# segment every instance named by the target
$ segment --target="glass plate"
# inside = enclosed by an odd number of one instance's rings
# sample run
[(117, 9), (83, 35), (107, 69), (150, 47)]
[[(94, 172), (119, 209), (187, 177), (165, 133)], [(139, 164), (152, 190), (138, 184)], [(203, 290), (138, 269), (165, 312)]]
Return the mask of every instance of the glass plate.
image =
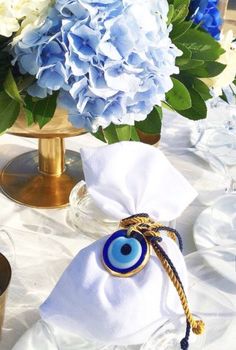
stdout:
[[(211, 251), (214, 253), (209, 252), (207, 255), (203, 255), (209, 264), (217, 271), (226, 278), (236, 284), (236, 248), (235, 250), (236, 242), (236, 227), (233, 228), (228, 220), (233, 221), (234, 217), (228, 213), (230, 215), (220, 215), (220, 211), (217, 210), (218, 205), (216, 205), (203, 211), (199, 216), (196, 221), (193, 228), (193, 235), (196, 247), (201, 255), (201, 250), (212, 248), (216, 249)], [(219, 199), (216, 203), (221, 204), (222, 201), (226, 196)], [(235, 208), (231, 207), (232, 211)], [(229, 248), (226, 250), (225, 246)], [(236, 293), (236, 286), (235, 291)]]

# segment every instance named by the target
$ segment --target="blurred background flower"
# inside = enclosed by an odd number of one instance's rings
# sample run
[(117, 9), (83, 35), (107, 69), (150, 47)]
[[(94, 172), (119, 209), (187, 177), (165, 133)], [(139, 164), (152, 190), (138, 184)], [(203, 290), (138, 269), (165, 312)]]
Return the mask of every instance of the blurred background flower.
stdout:
[(222, 20), (220, 12), (218, 7), (219, 1), (217, 0), (191, 0), (189, 10), (189, 18), (196, 24), (200, 24), (201, 27), (209, 33), (211, 34), (211, 36), (217, 40), (220, 38), (220, 33), (222, 22)]

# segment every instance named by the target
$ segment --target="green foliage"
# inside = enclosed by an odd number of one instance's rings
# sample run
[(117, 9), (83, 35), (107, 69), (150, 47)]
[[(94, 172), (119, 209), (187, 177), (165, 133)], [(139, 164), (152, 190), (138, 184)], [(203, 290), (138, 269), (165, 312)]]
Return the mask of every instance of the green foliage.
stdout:
[(208, 61), (196, 67), (189, 68), (191, 74), (197, 77), (201, 78), (214, 77), (218, 75), (224, 70), (226, 66), (225, 65), (218, 62), (210, 61)]
[(177, 23), (181, 23), (186, 17), (188, 14), (188, 12), (190, 0), (174, 0), (173, 4), (174, 6), (174, 14), (172, 18), (172, 22), (173, 24)]
[(162, 118), (163, 116), (161, 107), (157, 106), (155, 106), (152, 111), (147, 117), (145, 120), (138, 122), (135, 123), (135, 127), (145, 133), (150, 134), (158, 134), (161, 132)]
[(4, 82), (10, 66), (10, 59), (7, 53), (3, 51), (2, 52), (0, 47), (0, 90), (3, 90), (3, 84)]
[(187, 88), (186, 89), (185, 85), (178, 80), (172, 77), (173, 87), (166, 95), (166, 102), (176, 110), (185, 110), (191, 108), (192, 106), (191, 98)]
[(22, 97), (20, 95), (17, 85), (15, 81), (12, 73), (10, 69), (9, 69), (4, 82), (3, 85), (6, 93), (14, 100), (20, 102), (18, 103), (22, 103), (23, 101)]
[(170, 34), (170, 36), (172, 40), (175, 40), (179, 38), (185, 34), (190, 28), (192, 26), (192, 22), (190, 21), (186, 21), (176, 24)]
[(16, 120), (19, 114), (20, 110), (20, 103), (10, 97), (5, 91), (1, 91), (0, 94), (0, 133), (4, 132), (12, 126)]
[(205, 83), (204, 83), (200, 80), (196, 78), (194, 78), (192, 84), (193, 89), (198, 92), (203, 99), (205, 101), (211, 98), (212, 97), (209, 91), (209, 89)]
[(192, 58), (194, 59), (208, 61), (213, 61), (217, 60), (222, 53), (224, 53), (224, 51), (221, 47), (219, 43), (212, 38), (208, 33), (198, 30), (195, 28), (190, 28), (181, 36), (176, 39), (177, 42), (179, 42), (187, 48), (192, 52)]
[(115, 143), (121, 141), (141, 141), (138, 134), (138, 130), (148, 134), (159, 134), (161, 131), (162, 108), (156, 105), (153, 110), (147, 117), (144, 121), (136, 122), (135, 126), (121, 125), (117, 125), (111, 124), (105, 129), (100, 128), (97, 132), (92, 135), (104, 142), (108, 142), (110, 144)]
[(95, 133), (93, 133), (93, 136), (104, 142), (111, 144), (121, 141), (138, 141), (140, 140), (137, 132), (134, 126), (124, 125), (118, 125), (110, 124), (108, 127), (103, 129), (101, 128)]
[[(206, 118), (207, 112), (206, 101), (211, 98), (211, 95), (208, 86), (199, 79), (216, 76), (224, 70), (225, 66), (217, 61), (224, 51), (218, 42), (213, 39), (210, 35), (198, 26), (195, 25), (190, 21), (186, 19), (187, 14), (184, 9), (189, 1), (183, 1), (183, 9), (179, 10), (181, 1), (167, 0), (174, 8), (171, 21), (173, 28), (170, 34), (173, 43), (184, 53), (176, 59), (176, 64), (179, 68), (179, 73), (173, 77), (174, 86), (166, 95), (165, 106), (175, 111), (189, 119), (196, 120)], [(177, 80), (180, 84), (175, 84)]]
[(177, 112), (183, 116), (187, 117), (188, 119), (197, 120), (206, 118), (207, 114), (207, 108), (203, 98), (201, 96), (197, 91), (191, 88), (190, 87), (189, 91), (191, 98), (192, 103), (192, 107), (188, 109), (184, 110), (176, 110)]
[(43, 99), (35, 99), (28, 95), (25, 98), (25, 103), (24, 108), (25, 114), (28, 122), (28, 126), (34, 123), (38, 123), (39, 127), (42, 128), (50, 121), (54, 114), (57, 106), (57, 99), (58, 93), (53, 93), (55, 94), (49, 95)]

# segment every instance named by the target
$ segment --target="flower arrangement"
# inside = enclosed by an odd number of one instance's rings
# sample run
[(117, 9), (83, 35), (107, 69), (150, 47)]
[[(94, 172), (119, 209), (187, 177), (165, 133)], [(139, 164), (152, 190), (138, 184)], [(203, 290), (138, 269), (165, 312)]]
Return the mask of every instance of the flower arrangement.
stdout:
[(139, 140), (138, 130), (154, 134), (160, 131), (163, 106), (167, 107), (190, 119), (205, 119), (207, 110), (205, 101), (211, 97), (210, 89), (205, 80), (218, 76), (225, 70), (228, 63), (221, 59), (226, 52), (217, 40), (221, 22), (216, 20), (216, 0), (205, 1), (173, 0), (45, 0), (12, 0), (7, 2), (0, 0), (0, 79), (1, 83), (0, 98), (0, 132), (4, 132), (13, 125), (19, 114), (23, 111), (29, 125), (37, 122), (41, 128), (53, 117), (57, 106), (68, 109), (68, 118), (75, 127), (85, 128), (104, 141), (111, 142), (122, 140)]

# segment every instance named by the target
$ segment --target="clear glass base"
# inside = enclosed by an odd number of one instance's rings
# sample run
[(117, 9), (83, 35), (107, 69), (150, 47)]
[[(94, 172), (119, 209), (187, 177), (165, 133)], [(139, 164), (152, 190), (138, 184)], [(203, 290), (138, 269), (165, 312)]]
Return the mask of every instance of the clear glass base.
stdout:
[[(69, 201), (70, 201), (69, 218), (70, 224), (77, 230), (85, 235), (94, 239), (98, 239), (104, 236), (112, 233), (119, 229), (119, 221), (108, 217), (101, 209), (97, 207), (92, 198), (89, 194), (87, 190), (86, 185), (84, 181), (80, 181), (73, 189), (71, 193)], [(176, 220), (169, 222), (162, 222), (162, 224), (170, 227), (175, 228), (176, 224)]]
[(119, 222), (115, 220), (107, 218), (106, 214), (103, 213), (95, 204), (91, 196), (88, 194), (85, 182), (81, 180), (73, 189), (70, 196), (69, 200), (70, 204), (70, 208), (69, 212), (70, 220), (74, 228), (78, 230), (87, 236), (96, 239), (100, 238), (117, 230), (119, 226)]

